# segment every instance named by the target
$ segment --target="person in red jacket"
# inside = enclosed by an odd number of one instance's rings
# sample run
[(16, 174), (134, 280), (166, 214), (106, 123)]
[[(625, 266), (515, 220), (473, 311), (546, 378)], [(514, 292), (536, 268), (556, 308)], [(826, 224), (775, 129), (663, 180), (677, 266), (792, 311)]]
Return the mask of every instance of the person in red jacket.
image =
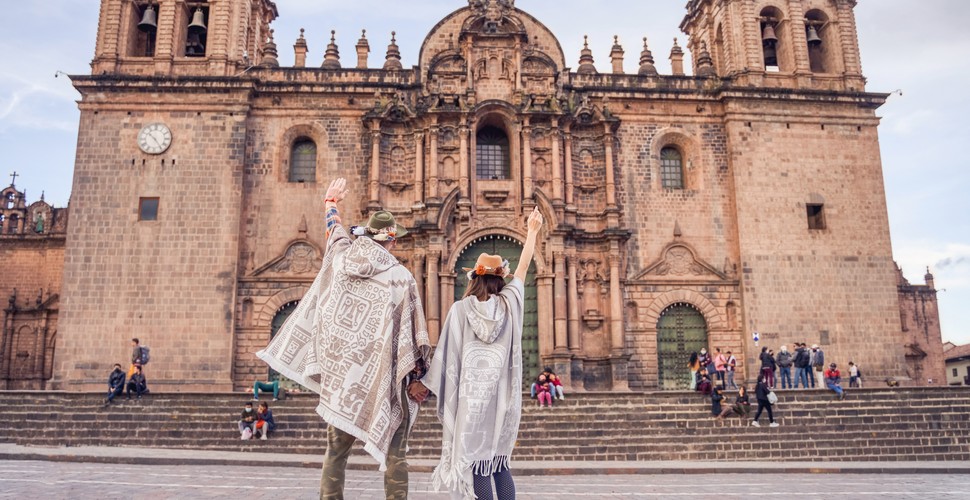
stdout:
[(826, 387), (836, 393), (837, 397), (841, 400), (844, 400), (846, 395), (845, 391), (841, 386), (841, 381), (840, 372), (837, 368), (836, 363), (831, 363), (828, 369), (824, 371), (824, 379)]

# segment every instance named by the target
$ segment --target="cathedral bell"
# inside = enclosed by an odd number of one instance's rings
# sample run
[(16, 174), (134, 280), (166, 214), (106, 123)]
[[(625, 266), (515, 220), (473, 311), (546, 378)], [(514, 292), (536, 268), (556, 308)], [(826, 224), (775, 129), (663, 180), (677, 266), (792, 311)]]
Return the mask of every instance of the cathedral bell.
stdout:
[(205, 22), (205, 16), (202, 8), (197, 8), (194, 14), (191, 22), (188, 26), (188, 32), (191, 34), (195, 34), (197, 35), (205, 33), (207, 29)]
[(807, 36), (807, 41), (810, 46), (818, 46), (822, 44), (822, 40), (819, 36), (817, 28), (813, 25), (810, 25), (808, 29)]
[(778, 41), (775, 31), (773, 27), (770, 23), (766, 23), (763, 32), (763, 36), (762, 40), (765, 47), (771, 46), (773, 47)]
[(136, 27), (141, 31), (147, 33), (154, 33), (157, 29), (157, 14), (154, 8), (150, 4), (145, 10), (142, 19)]

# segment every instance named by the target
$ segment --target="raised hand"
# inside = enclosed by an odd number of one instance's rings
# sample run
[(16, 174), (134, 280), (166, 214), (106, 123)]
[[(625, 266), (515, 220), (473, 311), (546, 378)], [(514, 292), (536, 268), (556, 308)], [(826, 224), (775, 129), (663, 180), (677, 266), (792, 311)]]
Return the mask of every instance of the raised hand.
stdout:
[(350, 191), (346, 188), (346, 179), (342, 178), (339, 178), (332, 181), (326, 193), (326, 201), (332, 201), (336, 203), (341, 202)]
[(527, 225), (529, 233), (538, 233), (544, 223), (544, 219), (537, 206), (530, 215), (527, 222)]

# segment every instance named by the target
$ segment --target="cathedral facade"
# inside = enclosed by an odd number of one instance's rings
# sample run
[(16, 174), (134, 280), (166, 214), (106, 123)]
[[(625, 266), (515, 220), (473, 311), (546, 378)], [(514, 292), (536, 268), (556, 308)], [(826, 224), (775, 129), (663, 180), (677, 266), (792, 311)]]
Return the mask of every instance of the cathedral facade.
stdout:
[[(856, 361), (870, 377), (906, 377), (915, 351), (902, 323), (899, 279), (892, 253), (875, 112), (888, 96), (867, 91), (861, 67), (852, 0), (691, 0), (681, 26), (694, 68), (684, 69), (684, 50), (674, 42), (670, 75), (659, 75), (645, 39), (630, 73), (624, 47), (616, 40), (610, 54), (612, 73), (598, 73), (588, 47), (574, 64), (549, 28), (508, 0), (471, 0), (430, 28), (415, 67), (405, 68), (393, 39), (379, 65), (369, 64), (370, 43), (362, 34), (349, 65), (333, 38), (321, 60), (314, 61), (302, 32), (294, 45), (294, 67), (281, 67), (270, 24), (280, 13), (270, 0), (103, 0), (92, 74), (71, 77), (81, 94), (81, 118), (52, 387), (70, 390), (99, 388), (111, 364), (124, 361), (131, 336), (152, 347), (150, 379), (156, 390), (241, 389), (270, 374), (253, 353), (266, 345), (314, 279), (325, 247), (322, 202), (330, 178), (347, 177), (353, 193), (342, 208), (346, 224), (380, 208), (390, 210), (412, 233), (394, 251), (419, 281), (432, 338), (466, 283), (460, 269), (484, 251), (517, 257), (529, 212), (537, 206), (546, 220), (528, 287), (524, 348), (527, 375), (549, 365), (575, 390), (684, 389), (688, 354), (703, 347), (733, 352), (741, 362), (739, 380), (755, 376), (761, 346), (820, 344), (834, 362)], [(943, 368), (924, 362), (920, 376)]]

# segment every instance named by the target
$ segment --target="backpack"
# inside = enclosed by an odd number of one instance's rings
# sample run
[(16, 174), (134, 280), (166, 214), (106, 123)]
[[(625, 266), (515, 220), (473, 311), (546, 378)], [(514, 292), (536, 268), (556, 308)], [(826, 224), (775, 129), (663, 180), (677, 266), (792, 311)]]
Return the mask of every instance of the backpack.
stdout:
[(147, 346), (141, 346), (140, 349), (140, 361), (142, 365), (149, 363), (150, 357), (150, 348)]
[(278, 394), (277, 399), (281, 401), (286, 399), (286, 392), (287, 392), (285, 388), (281, 387), (279, 390)]

